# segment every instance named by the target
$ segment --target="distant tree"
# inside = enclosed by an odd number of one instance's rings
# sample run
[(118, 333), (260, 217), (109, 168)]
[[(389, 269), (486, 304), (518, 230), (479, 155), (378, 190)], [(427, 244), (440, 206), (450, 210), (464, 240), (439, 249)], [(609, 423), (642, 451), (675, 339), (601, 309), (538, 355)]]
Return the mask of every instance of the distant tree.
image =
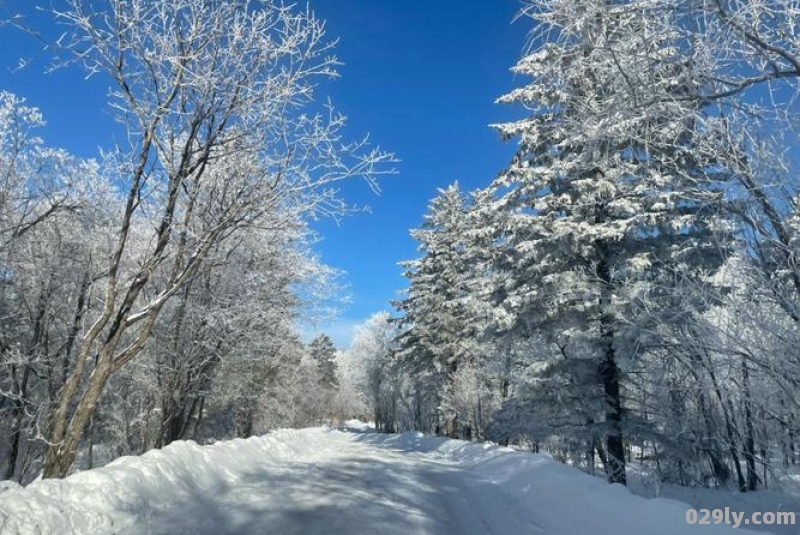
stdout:
[[(399, 419), (398, 410), (403, 392), (403, 374), (397, 365), (393, 352), (396, 346), (397, 326), (386, 311), (374, 314), (363, 323), (355, 328), (352, 343), (340, 356), (341, 370), (345, 385), (356, 390), (364, 407), (371, 413), (372, 420), (379, 431), (395, 431)], [(415, 424), (417, 429), (421, 428), (422, 424), (418, 419)]]
[(333, 342), (329, 336), (325, 334), (320, 334), (310, 343), (308, 349), (311, 357), (317, 366), (319, 374), (319, 384), (323, 389), (330, 390), (336, 389), (339, 385), (336, 355), (337, 351)]

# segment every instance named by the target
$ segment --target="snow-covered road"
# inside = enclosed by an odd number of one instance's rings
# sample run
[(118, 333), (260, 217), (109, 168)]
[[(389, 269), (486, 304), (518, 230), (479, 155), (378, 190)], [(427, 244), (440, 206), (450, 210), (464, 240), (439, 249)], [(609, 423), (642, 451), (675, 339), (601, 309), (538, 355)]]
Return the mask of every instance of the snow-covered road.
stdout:
[(296, 534), (354, 535), (358, 534), (509, 535), (629, 535), (646, 533), (656, 535), (748, 533), (723, 526), (688, 526), (685, 521), (686, 505), (666, 500), (646, 500), (542, 456), (514, 452), (497, 446), (479, 445), (412, 434), (392, 435), (319, 429), (279, 431), (259, 438), (231, 441), (203, 447), (185, 441), (138, 457), (120, 459), (101, 469), (79, 473), (63, 481), (45, 481), (0, 494), (0, 532), (4, 535), (53, 534), (193, 535)]
[(528, 534), (542, 533), (541, 528), (525, 515), (525, 509), (514, 508), (507, 500), (497, 499), (496, 485), (475, 479), (469, 471), (446, 461), (427, 458), (424, 454), (394, 452), (357, 441), (343, 435), (328, 435), (328, 440), (318, 443), (314, 452), (283, 466), (263, 467), (241, 475), (234, 484), (186, 495), (179, 503), (170, 503), (169, 508), (156, 510), (146, 523), (139, 523), (123, 533), (137, 534), (146, 532), (156, 535), (188, 534), (203, 535), (259, 533), (323, 535), (372, 533), (405, 535), (414, 533), (443, 535)]

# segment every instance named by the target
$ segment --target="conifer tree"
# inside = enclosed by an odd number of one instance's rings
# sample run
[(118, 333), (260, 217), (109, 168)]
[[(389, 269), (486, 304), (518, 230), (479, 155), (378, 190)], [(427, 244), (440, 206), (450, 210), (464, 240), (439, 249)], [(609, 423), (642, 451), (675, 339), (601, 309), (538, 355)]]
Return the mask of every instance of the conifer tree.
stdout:
[[(708, 148), (713, 144), (713, 120), (698, 121), (697, 86), (693, 77), (691, 50), (683, 44), (666, 3), (600, 0), (531, 1), (527, 12), (537, 20), (540, 44), (519, 62), (513, 72), (531, 78), (529, 83), (501, 98), (500, 102), (524, 105), (532, 114), (521, 121), (496, 126), (504, 139), (518, 138), (520, 147), (509, 168), (490, 186), (497, 198), (482, 210), (503, 215), (507, 224), (501, 244), (509, 276), (503, 287), (502, 309), (519, 323), (538, 325), (562, 351), (552, 362), (552, 366), (577, 368), (555, 376), (585, 376), (586, 360), (590, 361), (596, 381), (582, 381), (566, 388), (596, 389), (604, 408), (599, 420), (605, 440), (606, 468), (610, 482), (626, 483), (623, 437), (625, 430), (625, 372), (633, 368), (642, 331), (639, 321), (642, 310), (652, 311), (646, 316), (666, 315), (670, 302), (670, 287), (677, 274), (711, 269), (720, 260), (717, 233), (726, 229), (719, 215), (723, 183), (731, 176)], [(662, 103), (657, 106), (638, 106), (656, 99)]]
[[(424, 378), (440, 397), (453, 381), (461, 366), (475, 361), (479, 353), (471, 304), (473, 295), (470, 289), (470, 280), (474, 272), (473, 248), (469, 236), (469, 203), (456, 183), (439, 191), (439, 195), (431, 202), (422, 227), (411, 232), (412, 237), (419, 242), (420, 258), (402, 263), (410, 285), (406, 298), (395, 305), (404, 313), (397, 356), (412, 373)], [(440, 430), (452, 437), (460, 436), (459, 423), (455, 414), (440, 405)]]
[(337, 376), (336, 349), (334, 343), (328, 335), (324, 334), (320, 334), (310, 343), (309, 348), (310, 355), (318, 367), (319, 377), (319, 384), (325, 389), (332, 390), (338, 387), (339, 383)]

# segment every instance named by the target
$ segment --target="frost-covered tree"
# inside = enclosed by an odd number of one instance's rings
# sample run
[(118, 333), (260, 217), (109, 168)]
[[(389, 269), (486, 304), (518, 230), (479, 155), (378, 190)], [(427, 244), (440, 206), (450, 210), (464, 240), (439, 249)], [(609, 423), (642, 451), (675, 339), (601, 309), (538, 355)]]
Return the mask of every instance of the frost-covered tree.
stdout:
[(470, 292), (475, 283), (476, 263), (472, 255), (478, 252), (473, 245), (474, 237), (470, 231), (472, 222), (467, 201), (457, 183), (445, 189), (440, 190), (438, 195), (431, 203), (422, 228), (411, 231), (412, 236), (419, 244), (420, 258), (402, 263), (409, 285), (405, 298), (395, 305), (403, 314), (400, 324), (397, 357), (418, 380), (424, 380), (440, 399), (440, 425), (443, 432), (452, 437), (461, 436), (463, 424), (458, 421), (456, 412), (442, 403), (442, 394), (450, 388), (462, 366), (474, 366), (481, 355), (474, 295)]
[(78, 205), (77, 197), (82, 187), (81, 174), (92, 175), (97, 173), (96, 162), (80, 160), (62, 150), (46, 147), (36, 131), (44, 126), (44, 118), (37, 108), (26, 105), (25, 99), (4, 91), (0, 91), (0, 188), (0, 253), (38, 224), (56, 213), (76, 209)]
[[(650, 316), (669, 314), (670, 288), (677, 273), (700, 273), (717, 265), (720, 257), (719, 233), (726, 229), (719, 216), (723, 187), (731, 175), (713, 149), (714, 121), (697, 122), (698, 106), (690, 97), (700, 91), (692, 71), (693, 56), (683, 46), (671, 12), (664, 3), (600, 0), (555, 2), (544, 0), (531, 2), (528, 12), (537, 20), (537, 46), (518, 63), (513, 72), (530, 77), (531, 82), (499, 100), (504, 103), (522, 104), (532, 110), (529, 118), (497, 127), (504, 139), (519, 138), (520, 149), (510, 167), (491, 185), (498, 198), (485, 209), (511, 215), (501, 247), (511, 260), (502, 307), (519, 322), (552, 334), (553, 342), (563, 351), (563, 360), (556, 353), (552, 366), (578, 367), (566, 374), (584, 377), (575, 387), (596, 385), (603, 400), (602, 428), (609, 480), (625, 483), (625, 373), (634, 369), (643, 335), (638, 319), (642, 309), (651, 309)], [(657, 107), (636, 107), (653, 96), (671, 95)]]
[(431, 426), (426, 425), (430, 420), (435, 419), (436, 405), (428, 402), (427, 395), (435, 399), (435, 393), (418, 389), (412, 393), (416, 379), (412, 374), (407, 374), (396, 357), (398, 326), (387, 311), (374, 314), (363, 323), (355, 328), (352, 342), (349, 348), (341, 353), (339, 361), (345, 387), (353, 389), (357, 395), (365, 416), (371, 418), (377, 430), (389, 432), (411, 429), (431, 430)]
[[(390, 315), (386, 312), (380, 312), (372, 315), (362, 324), (355, 327), (352, 341), (349, 347), (337, 354), (337, 364), (343, 389), (349, 392), (354, 399), (351, 407), (354, 412), (366, 416), (371, 415), (377, 425), (375, 415), (380, 393), (382, 380), (380, 376), (385, 364), (389, 361), (391, 344), (395, 335), (395, 330), (390, 321)], [(373, 377), (376, 384), (372, 384)]]
[(45, 122), (38, 109), (27, 106), (22, 98), (0, 91), (0, 251), (0, 413), (9, 426), (9, 433), (0, 439), (0, 455), (3, 459), (3, 473), (6, 478), (28, 481), (37, 468), (42, 444), (39, 440), (49, 421), (51, 404), (68, 371), (82, 320), (92, 304), (92, 274), (98, 258), (107, 253), (105, 227), (118, 204), (112, 188), (102, 179), (98, 165), (92, 161), (79, 159), (59, 149), (49, 148), (36, 134)]
[(318, 380), (320, 388), (327, 390), (334, 390), (339, 386), (339, 382), (337, 374), (336, 348), (331, 338), (327, 335), (323, 333), (314, 338), (310, 343), (308, 349), (310, 355), (316, 365), (319, 376)]
[[(104, 74), (114, 86), (112, 105), (129, 134), (130, 146), (107, 155), (107, 176), (124, 190), (123, 208), (114, 229), (113, 249), (98, 276), (97, 286), (103, 286), (103, 306), (85, 322), (74, 364), (59, 395), (49, 435), (44, 477), (64, 477), (74, 462), (80, 441), (111, 376), (139, 355), (145, 347), (164, 308), (200, 270), (215, 248), (244, 228), (265, 225), (265, 216), (277, 211), (297, 215), (340, 212), (343, 208), (329, 185), (350, 176), (376, 177), (376, 165), (387, 156), (358, 144), (343, 143), (340, 131), (344, 120), (338, 113), (313, 107), (315, 80), (335, 75), (336, 61), (324, 36), (324, 24), (311, 13), (266, 0), (240, 0), (210, 3), (203, 0), (68, 0), (56, 14), (67, 30), (59, 45), (92, 74)], [(141, 247), (134, 247), (132, 230), (142, 214), (156, 214), (157, 224), (142, 236)]]
[[(705, 100), (722, 100), (732, 96), (739, 96), (753, 89), (766, 86), (775, 91), (786, 82), (797, 91), (797, 82), (800, 77), (800, 40), (796, 31), (800, 23), (800, 7), (795, 0), (711, 0), (700, 2), (682, 0), (675, 3), (674, 9), (681, 11), (691, 23), (685, 26), (686, 31), (697, 37), (697, 45), (704, 48), (710, 61), (708, 92), (703, 96)], [(776, 107), (773, 111), (783, 115), (786, 110)]]

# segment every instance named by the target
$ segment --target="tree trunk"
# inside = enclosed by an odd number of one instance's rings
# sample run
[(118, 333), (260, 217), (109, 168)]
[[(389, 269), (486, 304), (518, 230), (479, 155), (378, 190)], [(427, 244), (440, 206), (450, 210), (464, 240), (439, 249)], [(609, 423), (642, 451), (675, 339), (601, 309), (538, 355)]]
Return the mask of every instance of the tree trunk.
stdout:
[(23, 423), (25, 414), (23, 401), (27, 394), (27, 385), (30, 375), (30, 366), (26, 365), (22, 375), (21, 381), (17, 381), (17, 366), (11, 366), (11, 373), (14, 383), (14, 387), (12, 391), (15, 396), (12, 402), (11, 427), (10, 436), (11, 442), (7, 460), (7, 464), (4, 479), (10, 480), (14, 478), (19, 454)]
[(88, 445), (87, 450), (88, 463), (87, 464), (87, 469), (92, 469), (94, 466), (94, 423), (95, 419), (93, 414), (90, 419), (88, 427), (86, 432)]
[(600, 459), (606, 473), (609, 473), (608, 459), (606, 455), (605, 451), (600, 443), (596, 441), (593, 441), (596, 447), (597, 455)]
[(608, 478), (610, 483), (619, 483), (625, 485), (627, 481), (626, 474), (625, 451), (622, 433), (621, 402), (619, 380), (619, 372), (614, 359), (613, 349), (609, 350), (601, 363), (599, 373), (603, 384), (606, 403), (606, 412), (605, 416), (607, 429), (606, 442), (606, 447), (608, 459)]
[(52, 441), (47, 450), (43, 470), (43, 478), (61, 478), (66, 477), (76, 458), (81, 439), (88, 423), (94, 412), (105, 385), (112, 372), (112, 363), (109, 356), (98, 358), (98, 364), (89, 378), (87, 388), (75, 407), (72, 417), (66, 425), (66, 413), (57, 414), (63, 420), (56, 424), (66, 427), (62, 439)]
[(5, 480), (11, 480), (14, 478), (19, 452), (19, 448), (23, 413), (20, 402), (15, 400), (12, 412), (11, 433), (10, 437), (11, 442), (7, 459), (7, 465), (4, 477)]
[(448, 438), (454, 439), (458, 439), (458, 420), (457, 416), (455, 416), (446, 419), (445, 426), (445, 431)]
[(745, 451), (745, 457), (747, 469), (747, 490), (754, 491), (757, 489), (759, 479), (756, 467), (755, 456), (755, 435), (752, 408), (752, 402), (749, 383), (749, 370), (746, 362), (743, 358), (741, 362), (742, 374), (742, 383), (744, 398), (745, 426), (745, 439), (744, 443)]
[(703, 440), (702, 447), (709, 459), (717, 486), (726, 487), (731, 475), (729, 469), (722, 460), (722, 455), (717, 446), (717, 439), (712, 437), (716, 437), (716, 431), (708, 405), (707, 398), (705, 392), (701, 392), (698, 402), (701, 413), (705, 424), (707, 437)]
[[(742, 492), (747, 492), (747, 485), (738, 455), (737, 442), (735, 438), (735, 434), (732, 421), (732, 415), (734, 412), (732, 402), (728, 399), (728, 409), (726, 412), (726, 426), (729, 443), (729, 452), (733, 460), (737, 476), (738, 489)], [(718, 392), (716, 392), (718, 396), (722, 395)], [(731, 416), (727, 416), (729, 412)]]
[(205, 397), (201, 397), (199, 401), (196, 418), (193, 423), (191, 437), (194, 440), (196, 440), (199, 434), (199, 430), (204, 416), (204, 411)]
[(28, 385), (33, 368), (30, 364), (43, 349), (46, 344), (46, 329), (47, 307), (52, 291), (51, 284), (52, 276), (51, 272), (48, 282), (39, 293), (36, 310), (36, 314), (33, 320), (33, 331), (29, 346), (26, 352), (26, 361), (24, 365), (21, 379), (17, 379), (17, 366), (11, 366), (11, 372), (13, 383), (12, 393), (15, 395), (12, 404), (11, 442), (5, 479), (10, 479), (14, 477), (19, 454), (22, 431), (25, 414), (25, 405), (28, 392)]
[(734, 464), (737, 478), (738, 487), (742, 492), (746, 491), (746, 484), (737, 450), (737, 442), (732, 420), (734, 412), (730, 400), (726, 403), (713, 368), (708, 358), (704, 359), (700, 358), (701, 361), (712, 383), (713, 390), (718, 402), (723, 415), (728, 443), (728, 451)]
[[(69, 373), (70, 359), (74, 345), (80, 331), (82, 321), (87, 309), (86, 303), (89, 290), (91, 286), (91, 277), (90, 266), (87, 265), (83, 275), (77, 302), (65, 343), (59, 350), (60, 358), (59, 362), (60, 368), (58, 378), (54, 369), (50, 372), (50, 380), (48, 386), (48, 394), (51, 402), (55, 401), (60, 389), (66, 384)], [(52, 366), (55, 367), (55, 361)]]
[(605, 404), (606, 444), (608, 460), (608, 479), (610, 483), (627, 484), (626, 471), (625, 450), (622, 429), (622, 404), (620, 386), (620, 372), (615, 359), (614, 336), (614, 319), (610, 310), (612, 298), (611, 293), (611, 276), (608, 255), (607, 245), (599, 240), (597, 247), (599, 260), (597, 267), (597, 273), (601, 283), (600, 312), (600, 360), (598, 372), (603, 388)]

